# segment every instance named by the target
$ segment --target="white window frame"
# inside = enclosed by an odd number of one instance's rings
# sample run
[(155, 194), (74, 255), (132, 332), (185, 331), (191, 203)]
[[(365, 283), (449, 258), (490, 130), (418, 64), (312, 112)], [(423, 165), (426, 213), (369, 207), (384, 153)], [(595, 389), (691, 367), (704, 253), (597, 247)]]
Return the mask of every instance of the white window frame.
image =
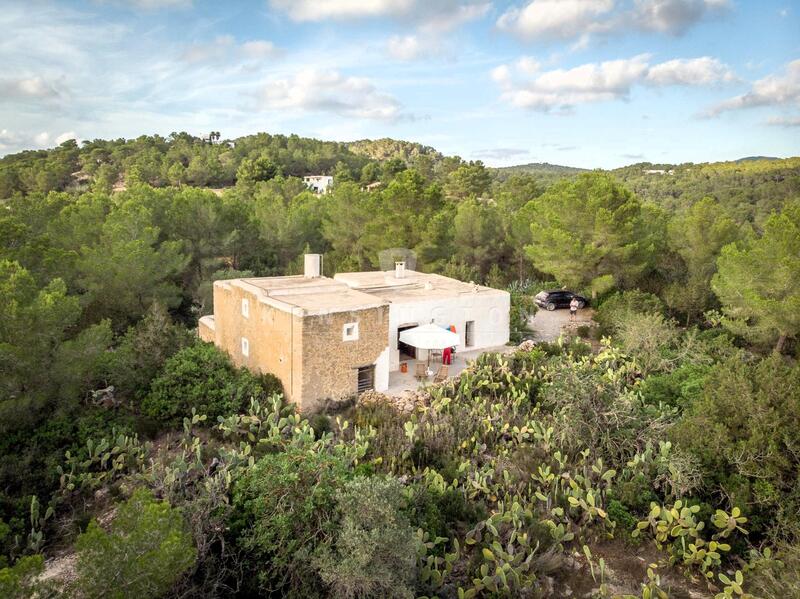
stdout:
[(244, 297), (241, 301), (241, 312), (243, 317), (245, 318), (249, 318), (249, 300), (245, 298)]
[[(355, 341), (359, 339), (359, 325), (357, 321), (352, 323), (347, 323), (343, 326), (342, 333), (342, 337), (343, 341)], [(352, 329), (350, 333), (348, 333), (348, 329)]]
[(246, 337), (242, 337), (241, 340), (241, 352), (244, 357), (249, 357), (249, 341)]

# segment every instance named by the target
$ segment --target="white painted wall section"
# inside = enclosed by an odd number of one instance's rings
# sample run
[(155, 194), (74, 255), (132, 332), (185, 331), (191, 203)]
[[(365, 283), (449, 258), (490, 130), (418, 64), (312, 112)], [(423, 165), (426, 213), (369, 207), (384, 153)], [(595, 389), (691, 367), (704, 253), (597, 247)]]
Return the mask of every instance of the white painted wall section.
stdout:
[[(495, 290), (490, 293), (464, 293), (448, 298), (441, 298), (429, 301), (394, 302), (390, 304), (389, 317), (389, 367), (391, 371), (399, 370), (398, 327), (427, 324), (432, 321), (438, 325), (447, 327), (454, 324), (462, 344), (456, 349), (462, 351), (495, 347), (504, 345), (509, 341), (510, 329), (510, 296), (506, 291)], [(473, 346), (465, 347), (465, 330), (467, 321), (474, 321)], [(425, 359), (425, 351), (419, 353), (419, 359)]]

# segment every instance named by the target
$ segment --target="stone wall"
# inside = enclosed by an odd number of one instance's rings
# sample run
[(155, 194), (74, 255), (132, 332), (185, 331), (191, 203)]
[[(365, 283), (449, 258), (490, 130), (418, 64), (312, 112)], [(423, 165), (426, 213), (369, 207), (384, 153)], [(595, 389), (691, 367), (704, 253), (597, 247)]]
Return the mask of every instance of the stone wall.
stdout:
[[(257, 372), (272, 373), (282, 381), (287, 400), (298, 401), (302, 369), (301, 346), (302, 319), (259, 300), (259, 295), (242, 286), (228, 281), (219, 281), (214, 283), (214, 340), (217, 346), (225, 350), (237, 366), (245, 366)], [(242, 316), (242, 299), (248, 299), (249, 317)], [(242, 351), (242, 336), (249, 342), (249, 355), (245, 356)]]
[[(388, 305), (360, 310), (305, 317), (302, 324), (302, 387), (299, 395), (301, 410), (314, 412), (323, 407), (326, 399), (340, 400), (355, 394), (357, 390), (357, 368), (365, 366), (374, 365), (387, 347), (388, 333)], [(350, 323), (359, 323), (359, 340), (343, 341), (343, 327)]]

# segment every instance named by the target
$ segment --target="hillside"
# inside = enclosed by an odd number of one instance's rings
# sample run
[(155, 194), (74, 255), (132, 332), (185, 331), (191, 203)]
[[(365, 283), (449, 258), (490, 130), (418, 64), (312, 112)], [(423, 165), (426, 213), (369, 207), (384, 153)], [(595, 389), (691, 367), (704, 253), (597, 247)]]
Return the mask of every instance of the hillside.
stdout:
[[(91, 142), (8, 156), (1, 161), (0, 278), (0, 597), (101, 597), (474, 597), (712, 597), (735, 582), (762, 599), (798, 597), (800, 553), (800, 348), (800, 203), (797, 199), (799, 159), (694, 165), (634, 165), (608, 173), (548, 165), (500, 170), (446, 156), (419, 144), (384, 139), (346, 144), (265, 133), (212, 143), (186, 134)], [(417, 270), (507, 290), (489, 310), (460, 284), (448, 311), (437, 302), (450, 283), (416, 284), (408, 296), (434, 319), (472, 323), (475, 361), (460, 347), (439, 381), (417, 382), (413, 359), (383, 372), (409, 381), (398, 396), (376, 383), (374, 356), (390, 356), (396, 336), (385, 320), (387, 303), (342, 305), (338, 292), (327, 293), (323, 311), (301, 276), (299, 294), (287, 288), (284, 276), (302, 273), (306, 253), (324, 254), (324, 274), (377, 270), (385, 253), (415, 257)], [(199, 318), (217, 312), (233, 288), (216, 280), (281, 276), (274, 302), (291, 318), (259, 311), (244, 297), (227, 304), (242, 324), (227, 347), (198, 339)], [(589, 298), (590, 306), (553, 341), (533, 317), (537, 292), (565, 287)], [(317, 413), (296, 411), (295, 360), (307, 361)], [(294, 336), (304, 296), (317, 348), (303, 332), (300, 352), (284, 343)], [(316, 195), (297, 177), (318, 171), (335, 174), (331, 192)], [(486, 327), (509, 346), (480, 345)], [(291, 357), (289, 370), (269, 367)]]
[[(779, 209), (788, 198), (800, 197), (800, 157), (784, 159), (760, 159), (697, 164), (689, 163), (675, 165), (640, 163), (609, 171), (636, 194), (669, 210), (674, 210), (689, 206), (706, 197), (714, 197), (733, 216), (740, 220), (761, 221), (773, 210)], [(666, 174), (646, 172), (664, 170)]]
[(526, 164), (494, 168), (500, 179), (504, 179), (513, 174), (517, 174), (524, 173), (549, 179), (574, 175), (589, 170), (582, 168), (544, 163), (530, 163)]
[(420, 156), (427, 156), (436, 161), (440, 160), (444, 156), (432, 147), (417, 143), (387, 138), (372, 140), (366, 139), (345, 143), (346, 147), (355, 154), (379, 161), (394, 159), (400, 159), (409, 163)]

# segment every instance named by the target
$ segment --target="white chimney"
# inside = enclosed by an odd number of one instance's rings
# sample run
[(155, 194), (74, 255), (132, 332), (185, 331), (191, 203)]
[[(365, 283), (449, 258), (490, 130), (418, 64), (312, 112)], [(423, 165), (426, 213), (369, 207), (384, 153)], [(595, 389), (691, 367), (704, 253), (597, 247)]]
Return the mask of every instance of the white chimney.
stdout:
[(395, 278), (400, 279), (404, 278), (405, 274), (405, 264), (404, 260), (399, 262), (395, 262)]
[(304, 254), (304, 276), (307, 278), (319, 278), (321, 275), (321, 262), (322, 258), (320, 254)]

